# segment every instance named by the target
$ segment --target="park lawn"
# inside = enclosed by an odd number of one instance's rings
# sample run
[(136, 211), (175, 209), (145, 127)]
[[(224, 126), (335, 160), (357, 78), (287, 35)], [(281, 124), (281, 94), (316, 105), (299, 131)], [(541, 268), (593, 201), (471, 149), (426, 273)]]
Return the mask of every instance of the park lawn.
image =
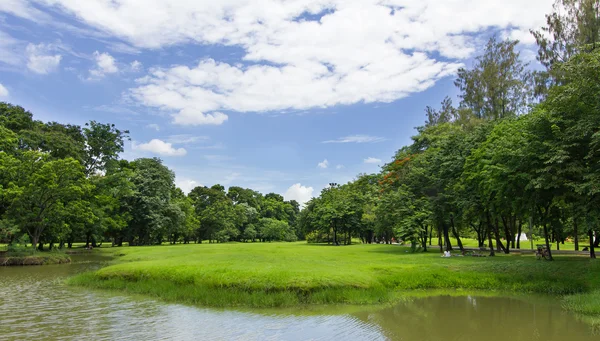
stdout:
[(210, 306), (280, 307), (307, 304), (373, 304), (393, 302), (408, 295), (421, 295), (442, 290), (460, 292), (531, 293), (569, 296), (572, 304), (585, 313), (596, 314), (599, 308), (582, 306), (576, 295), (597, 295), (600, 289), (600, 263), (580, 256), (556, 256), (554, 262), (539, 261), (530, 255), (500, 255), (496, 257), (463, 257), (441, 258), (439, 253), (409, 253), (407, 248), (396, 245), (368, 245), (334, 246), (299, 243), (252, 243), (196, 244), (165, 246), (113, 248), (100, 251), (113, 253), (118, 256), (116, 263), (92, 273), (86, 273), (68, 280), (71, 284), (96, 288), (111, 289), (153, 296), (164, 300)]

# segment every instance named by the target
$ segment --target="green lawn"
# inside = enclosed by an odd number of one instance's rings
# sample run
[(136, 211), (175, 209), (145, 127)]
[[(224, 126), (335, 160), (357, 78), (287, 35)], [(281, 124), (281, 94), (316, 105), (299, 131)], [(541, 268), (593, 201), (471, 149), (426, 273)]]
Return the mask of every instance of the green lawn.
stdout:
[[(580, 294), (597, 295), (600, 284), (600, 263), (580, 256), (557, 256), (555, 262), (537, 261), (533, 255), (500, 255), (496, 257), (463, 257), (441, 258), (438, 252), (411, 254), (407, 248), (395, 245), (363, 245), (341, 246), (313, 245), (299, 242), (295, 243), (237, 243), (111, 248), (98, 252), (113, 252), (118, 256), (114, 264), (93, 273), (84, 274), (71, 279), (70, 284), (97, 288), (114, 289), (127, 292), (150, 295), (164, 300), (212, 306), (243, 306), (260, 307), (342, 303), (351, 304), (371, 304), (392, 302), (408, 295), (423, 295), (439, 291), (464, 293), (485, 291), (497, 294), (534, 293), (566, 296)], [(595, 314), (596, 308), (583, 307), (573, 296), (569, 296), (581, 311)]]

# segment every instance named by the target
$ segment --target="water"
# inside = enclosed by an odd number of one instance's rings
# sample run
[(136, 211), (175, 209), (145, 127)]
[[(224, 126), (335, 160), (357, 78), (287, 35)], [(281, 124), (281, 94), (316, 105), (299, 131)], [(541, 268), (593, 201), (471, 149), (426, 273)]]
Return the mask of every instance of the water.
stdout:
[(158, 302), (148, 298), (127, 296), (116, 293), (68, 287), (61, 282), (67, 277), (78, 272), (98, 268), (103, 260), (93, 256), (74, 256), (73, 264), (29, 267), (0, 267), (0, 340), (257, 340), (472, 340), (500, 341), (513, 340), (579, 340), (599, 340), (600, 336), (594, 336), (590, 327), (546, 300), (473, 297), (439, 297), (420, 299), (386, 308), (333, 307), (298, 311), (290, 310), (242, 311), (219, 309), (210, 309)]

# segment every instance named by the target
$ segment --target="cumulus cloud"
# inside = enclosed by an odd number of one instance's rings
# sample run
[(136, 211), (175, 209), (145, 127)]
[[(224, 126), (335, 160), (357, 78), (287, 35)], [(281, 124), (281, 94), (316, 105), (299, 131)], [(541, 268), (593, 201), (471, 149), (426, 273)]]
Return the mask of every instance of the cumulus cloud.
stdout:
[(314, 189), (311, 187), (302, 186), (300, 183), (296, 183), (287, 189), (284, 195), (284, 199), (287, 201), (291, 200), (295, 200), (303, 207), (313, 196)]
[(116, 64), (116, 61), (113, 56), (105, 52), (101, 54), (99, 51), (95, 51), (93, 55), (95, 60), (96, 64), (95, 68), (89, 70), (90, 78), (101, 78), (108, 74), (117, 73), (119, 70)]
[(344, 165), (338, 164), (337, 166), (336, 164), (336, 169), (340, 170), (341, 169), (345, 168)]
[(194, 188), (199, 186), (203, 186), (203, 185), (194, 180), (186, 178), (182, 178), (182, 179), (177, 178), (175, 182), (176, 186), (181, 189), (184, 193), (188, 194)]
[(373, 136), (365, 135), (350, 135), (352, 136), (347, 136), (332, 140), (323, 141), (322, 143), (369, 143), (380, 142), (386, 140), (382, 137)]
[(134, 60), (134, 61), (130, 63), (130, 68), (133, 72), (137, 72), (141, 70), (142, 68), (142, 63), (136, 60)]
[(382, 162), (382, 160), (377, 158), (371, 157), (367, 157), (369, 158), (364, 159), (364, 163), (369, 164), (377, 164)]
[(4, 98), (9, 96), (9, 92), (0, 82), (0, 98)]
[(165, 142), (159, 139), (153, 139), (149, 142), (140, 144), (136, 143), (132, 143), (132, 149), (137, 150), (144, 151), (163, 156), (183, 156), (187, 154), (187, 151), (183, 148), (174, 148), (171, 143)]
[(327, 159), (325, 159), (325, 160), (319, 163), (318, 163), (317, 167), (324, 169), (328, 168), (329, 163)]
[(261, 0), (260, 5), (250, 0), (214, 1), (210, 0), (184, 1), (158, 0), (145, 2), (142, 7), (137, 0), (95, 1), (48, 0), (35, 3), (73, 16), (97, 30), (121, 39), (138, 48), (158, 49), (179, 44), (224, 45), (242, 48), (244, 64), (219, 62), (205, 58), (195, 65), (178, 65), (150, 69), (148, 75), (139, 79), (137, 85), (128, 94), (140, 104), (174, 113), (174, 123), (187, 125), (223, 124), (227, 119), (226, 111), (247, 112), (277, 111), (290, 109), (301, 110), (359, 103), (390, 102), (430, 88), (440, 79), (453, 74), (476, 51), (475, 47), (489, 30), (513, 30), (517, 35), (544, 24), (544, 14), (550, 11), (553, 0), (444, 0)]
[(47, 74), (56, 70), (61, 62), (62, 58), (61, 54), (49, 54), (50, 47), (44, 44), (40, 44), (36, 45), (32, 44), (28, 44), (26, 48), (27, 60), (28, 58), (27, 65), (28, 69), (36, 73), (41, 74)]

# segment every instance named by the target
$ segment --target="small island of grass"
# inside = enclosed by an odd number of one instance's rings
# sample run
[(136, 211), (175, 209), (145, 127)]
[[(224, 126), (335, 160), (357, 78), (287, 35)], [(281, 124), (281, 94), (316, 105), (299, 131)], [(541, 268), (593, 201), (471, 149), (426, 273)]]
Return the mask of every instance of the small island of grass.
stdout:
[(339, 247), (301, 243), (229, 243), (225, 244), (200, 244), (127, 248), (118, 248), (119, 257), (116, 263), (95, 272), (83, 274), (70, 279), (69, 284), (93, 288), (112, 289), (122, 292), (148, 295), (162, 300), (216, 307), (244, 306), (249, 307), (278, 307), (314, 304), (377, 304), (394, 302), (408, 296), (475, 293), (496, 295), (531, 294), (554, 295), (567, 308), (589, 315), (597, 315), (597, 311), (585, 308), (590, 296), (599, 296), (600, 282), (600, 268), (597, 263), (584, 257), (570, 256), (555, 256), (555, 262), (537, 261), (533, 255), (505, 255), (494, 257), (461, 257), (441, 258), (438, 252), (410, 253), (408, 248), (396, 245), (355, 245)]
[(8, 252), (0, 253), (0, 266), (9, 266), (32, 265), (40, 265), (57, 264), (70, 263), (71, 261), (70, 257), (66, 254), (61, 252), (22, 252), (18, 253)]

